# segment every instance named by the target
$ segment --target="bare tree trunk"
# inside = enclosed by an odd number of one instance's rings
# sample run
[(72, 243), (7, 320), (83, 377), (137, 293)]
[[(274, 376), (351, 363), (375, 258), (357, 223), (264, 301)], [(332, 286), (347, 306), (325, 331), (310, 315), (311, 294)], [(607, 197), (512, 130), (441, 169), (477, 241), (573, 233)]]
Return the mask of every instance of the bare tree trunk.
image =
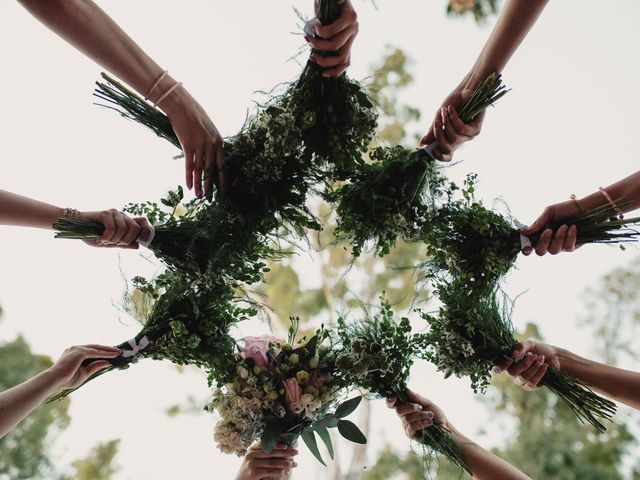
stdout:
[[(360, 480), (362, 477), (365, 471), (364, 467), (366, 462), (367, 444), (356, 444), (353, 449), (353, 454), (346, 480)], [(364, 435), (368, 438), (370, 433), (371, 405), (369, 401), (364, 401), (359, 408), (360, 412), (358, 424)]]

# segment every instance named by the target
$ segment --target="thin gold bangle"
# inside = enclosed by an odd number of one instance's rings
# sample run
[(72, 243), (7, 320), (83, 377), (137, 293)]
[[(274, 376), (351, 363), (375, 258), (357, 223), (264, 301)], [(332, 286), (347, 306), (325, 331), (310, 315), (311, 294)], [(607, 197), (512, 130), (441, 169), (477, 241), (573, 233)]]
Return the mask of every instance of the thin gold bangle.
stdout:
[(579, 203), (577, 199), (575, 194), (571, 194), (570, 197), (570, 199), (574, 201), (576, 205), (582, 214), (585, 214), (585, 211)]
[(614, 210), (621, 220), (624, 216), (622, 211), (621, 210), (609, 194), (604, 188), (600, 187), (598, 187), (599, 190)]
[(164, 70), (163, 72), (149, 90), (147, 94), (145, 96), (145, 100), (149, 100), (149, 98), (155, 90), (159, 85), (161, 81), (165, 78), (168, 73), (168, 70)]
[(182, 85), (182, 82), (177, 82), (170, 88), (169, 88), (167, 92), (163, 95), (155, 102), (154, 106), (157, 107), (176, 89)]

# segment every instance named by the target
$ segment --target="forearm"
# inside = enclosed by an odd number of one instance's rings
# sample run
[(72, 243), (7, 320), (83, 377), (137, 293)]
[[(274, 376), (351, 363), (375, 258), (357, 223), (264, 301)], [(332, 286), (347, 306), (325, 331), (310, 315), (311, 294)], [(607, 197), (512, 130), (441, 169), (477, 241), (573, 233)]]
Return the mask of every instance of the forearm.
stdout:
[(558, 358), (561, 370), (574, 376), (592, 389), (613, 399), (626, 404), (634, 408), (640, 409), (640, 373), (621, 369), (587, 359), (579, 356), (565, 349), (558, 349)]
[(0, 190), (0, 225), (22, 226), (29, 227), (50, 229), (55, 221), (60, 217), (64, 215), (64, 209), (32, 199), (8, 192)]
[[(623, 212), (628, 212), (640, 208), (640, 171), (639, 171), (609, 186), (605, 187), (605, 190), (616, 204), (618, 204)], [(580, 206), (583, 210), (588, 211), (609, 204), (607, 199), (602, 192), (598, 190), (591, 194), (578, 200)]]
[(27, 381), (0, 394), (0, 439), (14, 428), (17, 424), (27, 416), (47, 398), (57, 390), (59, 384), (55, 376), (51, 370), (46, 370)]
[(475, 480), (532, 480), (528, 476), (507, 462), (490, 452), (481, 447), (454, 428), (451, 428), (452, 435), (460, 450), (462, 457), (469, 469), (472, 473)]
[[(46, 26), (97, 63), (126, 82), (144, 96), (164, 70), (155, 62), (101, 9), (92, 0), (19, 0), (21, 4)], [(172, 80), (166, 79), (165, 86)]]
[(501, 72), (535, 23), (549, 0), (506, 0), (498, 18), (497, 22), (488, 40), (471, 70), (463, 81), (464, 87), (473, 90), (493, 72)]

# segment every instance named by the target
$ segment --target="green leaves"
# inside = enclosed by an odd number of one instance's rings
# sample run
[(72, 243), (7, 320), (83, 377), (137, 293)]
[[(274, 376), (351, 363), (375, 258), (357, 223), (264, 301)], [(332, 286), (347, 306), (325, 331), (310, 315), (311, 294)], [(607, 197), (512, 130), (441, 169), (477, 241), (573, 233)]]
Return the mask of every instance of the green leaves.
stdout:
[(341, 435), (346, 439), (359, 444), (366, 444), (367, 440), (363, 433), (360, 430), (353, 422), (346, 420), (339, 420), (337, 428)]
[(355, 443), (365, 444), (367, 441), (365, 436), (354, 423), (347, 420), (342, 419), (354, 412), (362, 400), (362, 396), (358, 396), (344, 402), (337, 407), (334, 414), (328, 414), (316, 420), (311, 426), (304, 430), (301, 436), (303, 440), (315, 457), (324, 465), (326, 465), (319, 451), (317, 441), (315, 434), (319, 436), (323, 442), (331, 459), (334, 459), (334, 451), (329, 429), (334, 428), (338, 428), (339, 433), (346, 439)]
[(362, 395), (357, 397), (353, 398), (344, 402), (337, 407), (335, 412), (335, 416), (341, 419), (342, 418), (346, 417), (352, 413), (359, 405), (362, 399)]

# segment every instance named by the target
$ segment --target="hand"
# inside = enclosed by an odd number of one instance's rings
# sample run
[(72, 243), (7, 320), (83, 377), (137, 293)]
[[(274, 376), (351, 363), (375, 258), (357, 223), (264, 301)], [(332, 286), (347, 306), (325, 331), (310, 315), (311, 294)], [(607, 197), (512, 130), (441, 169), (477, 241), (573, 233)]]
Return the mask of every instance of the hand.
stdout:
[[(90, 376), (103, 369), (111, 365), (110, 361), (100, 359), (113, 359), (121, 355), (122, 351), (116, 348), (98, 345), (85, 345), (83, 346), (73, 346), (64, 351), (60, 359), (48, 370), (53, 375), (58, 386), (58, 388), (69, 389), (75, 388), (83, 384)], [(97, 359), (83, 367), (82, 363), (88, 359)]]
[(512, 376), (515, 383), (528, 391), (533, 391), (540, 388), (540, 382), (548, 370), (549, 364), (558, 369), (561, 367), (556, 347), (533, 339), (529, 339), (523, 343), (518, 345), (514, 351), (511, 359), (505, 361), (497, 366), (497, 370), (501, 371), (506, 370), (510, 376)]
[(387, 407), (394, 408), (401, 419), (404, 431), (409, 438), (413, 438), (422, 430), (431, 426), (435, 423), (449, 429), (447, 419), (443, 411), (436, 405), (429, 400), (421, 396), (410, 390), (405, 392), (410, 403), (402, 404), (397, 404), (397, 399), (393, 398), (387, 399)]
[[(574, 225), (562, 225), (555, 231), (546, 227), (559, 225), (564, 221), (578, 216), (583, 213), (576, 200), (571, 200), (546, 207), (544, 211), (532, 225), (522, 231), (522, 235), (532, 235), (543, 231), (535, 245), (535, 251), (537, 255), (542, 256), (548, 253), (555, 255), (562, 251), (571, 252), (577, 249), (580, 245), (576, 245), (577, 235), (577, 227)], [(533, 251), (534, 247), (528, 247), (522, 250), (525, 255), (529, 255)]]
[(293, 461), (293, 457), (299, 453), (296, 449), (290, 448), (285, 445), (277, 445), (275, 449), (270, 453), (264, 452), (261, 447), (260, 443), (256, 441), (249, 449), (243, 461), (235, 480), (260, 480), (270, 478), (285, 478), (291, 469), (296, 467), (297, 463)]
[(352, 5), (350, 0), (347, 0), (343, 8), (341, 16), (334, 22), (329, 25), (316, 27), (316, 37), (308, 35), (304, 37), (312, 46), (315, 50), (323, 52), (335, 52), (337, 55), (325, 56), (321, 55), (315, 52), (311, 53), (310, 59), (325, 69), (322, 76), (334, 78), (341, 76), (351, 64), (351, 48), (359, 30), (359, 26), (356, 13)]
[(454, 152), (462, 144), (473, 139), (480, 133), (485, 114), (485, 112), (480, 113), (471, 123), (465, 124), (459, 117), (456, 109), (460, 109), (468, 98), (473, 94), (473, 89), (461, 87), (459, 87), (446, 98), (440, 108), (436, 113), (434, 120), (420, 143), (422, 147), (428, 146), (435, 142), (436, 146), (433, 150), (433, 155), (437, 160), (448, 162), (452, 160)]
[(118, 247), (128, 249), (135, 249), (139, 248), (138, 240), (145, 242), (149, 240), (152, 234), (152, 227), (146, 218), (132, 218), (114, 209), (97, 212), (80, 212), (80, 219), (98, 222), (103, 224), (105, 228), (104, 232), (100, 238), (96, 240), (84, 240), (87, 245), (105, 247)]
[(205, 197), (211, 201), (213, 195), (214, 177), (216, 170), (221, 190), (225, 189), (223, 140), (215, 125), (201, 106), (183, 87), (179, 87), (162, 103), (163, 107), (179, 140), (183, 150), (185, 161), (186, 184), (189, 189), (194, 188), (196, 196), (201, 197), (203, 193), (203, 180)]

